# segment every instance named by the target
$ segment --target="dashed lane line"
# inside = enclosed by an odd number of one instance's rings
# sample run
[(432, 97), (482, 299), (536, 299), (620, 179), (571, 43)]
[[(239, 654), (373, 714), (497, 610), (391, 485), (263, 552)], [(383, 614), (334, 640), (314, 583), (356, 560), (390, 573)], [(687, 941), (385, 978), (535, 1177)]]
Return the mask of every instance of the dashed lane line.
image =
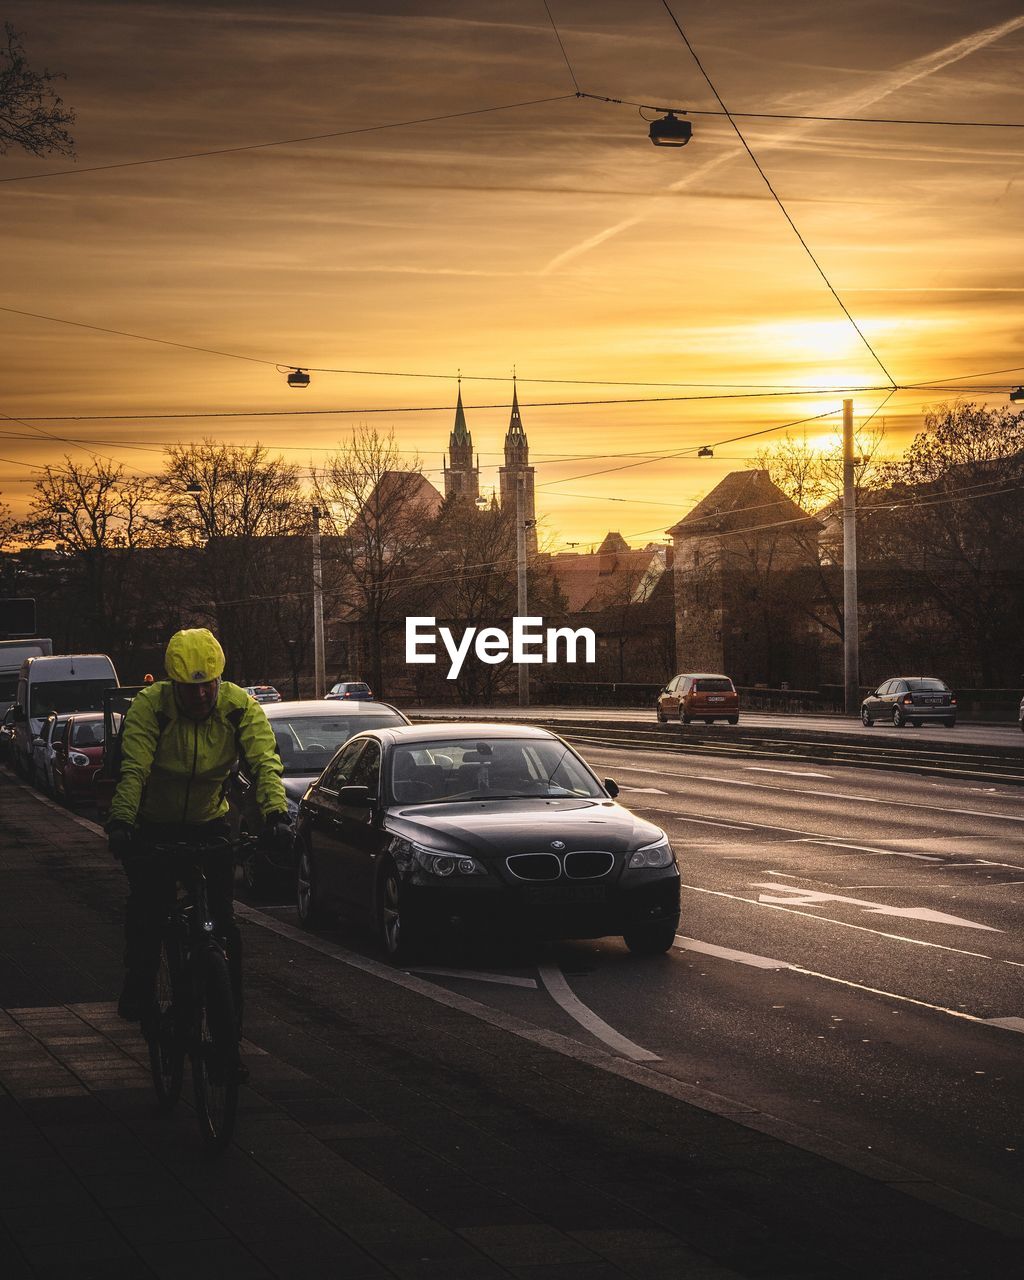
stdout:
[(512, 986), (536, 990), (539, 986), (535, 979), (506, 974), (460, 970), (426, 966), (414, 966), (409, 972), (457, 979)]

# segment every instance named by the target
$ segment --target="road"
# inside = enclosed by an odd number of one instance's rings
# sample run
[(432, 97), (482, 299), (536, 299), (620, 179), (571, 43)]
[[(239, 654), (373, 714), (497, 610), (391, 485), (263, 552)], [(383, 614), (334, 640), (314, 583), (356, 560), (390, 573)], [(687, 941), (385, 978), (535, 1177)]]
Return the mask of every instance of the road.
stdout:
[[(879, 723), (870, 728), (863, 726), (857, 718), (841, 716), (782, 714), (751, 711), (741, 711), (741, 724), (746, 728), (794, 731), (804, 730), (811, 733), (840, 733), (861, 738), (867, 743), (876, 740), (926, 747), (936, 744), (960, 742), (1019, 750), (1024, 749), (1024, 736), (1017, 724), (970, 722), (962, 721), (952, 730), (940, 725), (925, 725), (918, 729), (910, 726), (901, 729)], [(504, 707), (459, 710), (449, 705), (443, 707), (405, 708), (415, 719), (449, 718), (455, 715), (483, 720), (498, 718), (550, 721), (590, 719), (596, 724), (621, 724), (638, 721), (655, 722), (654, 710), (647, 708), (588, 708), (539, 705), (528, 708)], [(714, 728), (727, 742), (730, 726), (718, 722)]]
[[(1024, 903), (1024, 819), (1017, 789), (806, 763), (763, 765), (740, 759), (588, 747), (584, 752), (600, 776), (618, 780), (622, 802), (667, 830), (680, 857), (684, 912), (675, 950), (662, 960), (637, 960), (615, 938), (525, 950), (519, 955), (479, 953), (428, 965), (419, 976), (515, 1018), (604, 1048), (701, 1094), (719, 1113), (746, 1111), (813, 1150), (839, 1144), (847, 1159), (878, 1158), (956, 1190), (984, 1221), (987, 1206), (1013, 1214), (1024, 1204), (1024, 1020), (1022, 914)], [(373, 945), (333, 929), (324, 934), (373, 957)], [(291, 905), (252, 904), (286, 922), (295, 920)]]

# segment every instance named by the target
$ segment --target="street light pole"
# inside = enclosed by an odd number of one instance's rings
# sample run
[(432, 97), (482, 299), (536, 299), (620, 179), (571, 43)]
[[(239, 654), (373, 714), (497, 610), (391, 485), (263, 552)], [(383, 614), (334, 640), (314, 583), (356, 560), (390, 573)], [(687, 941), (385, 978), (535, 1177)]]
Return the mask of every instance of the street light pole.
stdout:
[[(516, 543), (517, 565), (517, 611), (519, 617), (526, 618), (528, 609), (527, 590), (526, 526), (525, 521), (525, 477), (518, 475), (516, 486)], [(521, 661), (518, 665), (518, 706), (529, 707), (529, 667)]]
[(325, 695), (325, 651), (322, 572), (320, 534), (320, 508), (314, 505), (312, 509), (313, 588), (314, 663), (315, 670), (314, 681), (315, 690), (314, 695), (318, 700)]
[(845, 710), (847, 715), (858, 715), (860, 697), (857, 562), (856, 529), (856, 502), (853, 421), (853, 401), (847, 398), (843, 403), (843, 565), (844, 611), (843, 617)]

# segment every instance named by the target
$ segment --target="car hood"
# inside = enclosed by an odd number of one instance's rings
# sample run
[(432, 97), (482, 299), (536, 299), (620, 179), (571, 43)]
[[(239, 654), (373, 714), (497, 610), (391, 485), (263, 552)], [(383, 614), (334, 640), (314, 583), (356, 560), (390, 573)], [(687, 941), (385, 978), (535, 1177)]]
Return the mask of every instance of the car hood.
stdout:
[(491, 800), (454, 803), (438, 803), (393, 807), (386, 818), (386, 828), (395, 835), (432, 848), (486, 856), (504, 857), (511, 853), (549, 849), (553, 841), (561, 841), (567, 851), (600, 849), (619, 854), (660, 839), (661, 829), (637, 817), (619, 805), (607, 800), (567, 799)]

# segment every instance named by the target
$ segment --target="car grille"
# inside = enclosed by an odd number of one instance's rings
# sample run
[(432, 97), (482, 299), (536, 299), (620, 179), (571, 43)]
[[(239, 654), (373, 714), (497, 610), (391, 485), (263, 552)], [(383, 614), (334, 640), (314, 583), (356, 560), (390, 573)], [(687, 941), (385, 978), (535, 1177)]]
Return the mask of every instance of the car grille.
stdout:
[(614, 858), (611, 853), (604, 851), (582, 851), (566, 854), (564, 860), (564, 871), (568, 878), (577, 880), (598, 878), (607, 874), (614, 866)]
[(506, 860), (506, 865), (513, 876), (521, 880), (536, 882), (556, 880), (563, 876), (573, 880), (596, 879), (608, 874), (614, 866), (614, 856), (606, 851), (578, 851), (565, 854), (561, 858), (553, 853), (543, 852), (511, 855)]

